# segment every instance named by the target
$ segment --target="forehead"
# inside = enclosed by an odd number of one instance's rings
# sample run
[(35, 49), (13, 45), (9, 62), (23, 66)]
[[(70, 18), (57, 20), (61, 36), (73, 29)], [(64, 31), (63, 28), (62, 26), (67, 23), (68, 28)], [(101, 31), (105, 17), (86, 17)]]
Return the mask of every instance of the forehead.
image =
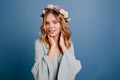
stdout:
[(51, 13), (47, 15), (46, 20), (47, 21), (49, 21), (56, 20), (55, 16)]

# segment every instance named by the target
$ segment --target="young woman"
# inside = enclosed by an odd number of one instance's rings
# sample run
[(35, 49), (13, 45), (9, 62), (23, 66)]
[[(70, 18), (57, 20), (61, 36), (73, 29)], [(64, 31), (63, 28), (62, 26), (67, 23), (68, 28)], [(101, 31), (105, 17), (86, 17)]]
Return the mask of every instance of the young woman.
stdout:
[(60, 7), (59, 6), (55, 6), (50, 4), (43, 11), (41, 17), (43, 21), (40, 29), (41, 31), (41, 37), (35, 41), (35, 62), (31, 70), (35, 79), (36, 80), (74, 80), (76, 75), (81, 69), (81, 64), (79, 60), (76, 60), (74, 53), (74, 49), (73, 44), (70, 38), (71, 37), (69, 29), (67, 25), (67, 24), (69, 21), (68, 14), (64, 9), (60, 9)]

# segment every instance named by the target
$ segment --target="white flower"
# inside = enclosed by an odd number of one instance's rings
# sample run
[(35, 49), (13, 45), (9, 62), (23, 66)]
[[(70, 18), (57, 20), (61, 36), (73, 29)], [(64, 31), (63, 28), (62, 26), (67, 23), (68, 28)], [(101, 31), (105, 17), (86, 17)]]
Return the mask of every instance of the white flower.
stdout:
[(68, 12), (63, 9), (60, 9), (60, 13), (63, 14), (64, 18), (68, 18)]
[(54, 8), (54, 5), (50, 4), (46, 7), (52, 9)]
[(62, 14), (66, 13), (65, 12), (65, 10), (64, 9), (60, 9), (59, 13), (60, 12)]
[(64, 15), (65, 18), (68, 18), (68, 12), (65, 12)]
[(67, 22), (69, 22), (71, 19), (72, 18), (67, 18)]
[(43, 19), (43, 17), (39, 17), (41, 18), (42, 21)]
[(46, 12), (47, 11), (43, 10), (42, 13), (45, 14)]

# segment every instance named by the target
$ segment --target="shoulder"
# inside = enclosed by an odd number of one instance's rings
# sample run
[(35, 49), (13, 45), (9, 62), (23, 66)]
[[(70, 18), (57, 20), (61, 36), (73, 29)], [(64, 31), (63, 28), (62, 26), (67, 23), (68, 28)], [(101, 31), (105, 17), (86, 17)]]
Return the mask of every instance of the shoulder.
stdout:
[(41, 44), (42, 42), (41, 43), (40, 39), (36, 39), (35, 42), (35, 44)]
[(73, 41), (70, 41), (71, 45), (73, 45)]
[(39, 39), (36, 39), (35, 42), (35, 46), (41, 46), (47, 49), (48, 49), (46, 45)]
[(35, 48), (37, 48), (40, 47), (38, 48), (42, 47), (42, 41), (41, 43), (40, 39), (36, 39), (35, 42)]
[(43, 51), (41, 50), (47, 51), (48, 50), (45, 45), (40, 39), (36, 39), (35, 42), (35, 50), (36, 50)]
[(70, 50), (74, 48), (74, 46), (73, 41), (70, 41), (70, 47), (67, 49)]
[(73, 41), (70, 41), (71, 45), (72, 48), (74, 45)]

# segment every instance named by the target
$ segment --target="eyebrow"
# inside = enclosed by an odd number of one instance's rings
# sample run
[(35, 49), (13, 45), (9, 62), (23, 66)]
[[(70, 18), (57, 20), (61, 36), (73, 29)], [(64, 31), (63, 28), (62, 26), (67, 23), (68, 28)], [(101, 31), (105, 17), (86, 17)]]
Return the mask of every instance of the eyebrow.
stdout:
[[(57, 20), (53, 20), (50, 22), (54, 22), (56, 21), (59, 22)], [(45, 22), (49, 22), (51, 21), (47, 21)]]

